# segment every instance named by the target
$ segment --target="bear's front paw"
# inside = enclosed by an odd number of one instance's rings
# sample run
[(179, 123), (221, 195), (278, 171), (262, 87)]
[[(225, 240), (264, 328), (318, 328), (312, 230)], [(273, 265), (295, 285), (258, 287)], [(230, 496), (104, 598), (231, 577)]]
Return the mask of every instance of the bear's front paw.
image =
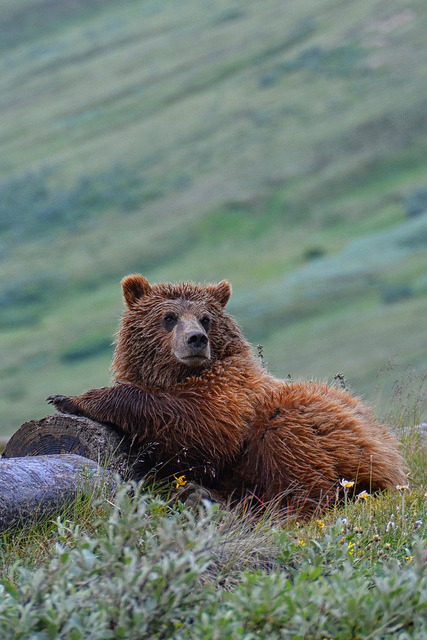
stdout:
[(68, 413), (76, 415), (80, 415), (79, 411), (71, 398), (61, 395), (50, 395), (47, 399), (48, 403), (53, 405), (58, 411), (64, 413)]
[(185, 486), (181, 487), (177, 492), (177, 497), (181, 502), (185, 502), (186, 506), (191, 507), (195, 507), (200, 504), (201, 504), (203, 500), (209, 500), (210, 502), (214, 502), (211, 493), (206, 489), (196, 483), (192, 482), (188, 482)]

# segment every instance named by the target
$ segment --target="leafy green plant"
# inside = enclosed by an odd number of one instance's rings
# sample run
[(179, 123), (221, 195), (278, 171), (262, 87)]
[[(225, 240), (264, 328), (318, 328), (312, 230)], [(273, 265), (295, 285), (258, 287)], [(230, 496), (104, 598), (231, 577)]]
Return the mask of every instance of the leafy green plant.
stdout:
[[(20, 543), (27, 551), (8, 567), (3, 564), (3, 576), (0, 582), (0, 638), (68, 639), (195, 638), (219, 639), (224, 637), (249, 638), (262, 637), (317, 640), (324, 637), (340, 640), (361, 637), (381, 639), (420, 638), (425, 631), (427, 576), (420, 535), (426, 523), (411, 533), (410, 520), (413, 508), (426, 516), (425, 501), (407, 501), (405, 517), (393, 531), (391, 541), (381, 546), (394, 549), (388, 555), (368, 552), (365, 537), (382, 528), (377, 505), (371, 507), (369, 515), (360, 508), (348, 509), (346, 519), (333, 512), (325, 515), (324, 521), (303, 523), (283, 521), (277, 513), (256, 521), (248, 514), (221, 511), (207, 504), (193, 513), (179, 503), (172, 506), (134, 484), (120, 486), (112, 501), (94, 499), (93, 521), (83, 518), (72, 521), (61, 518), (49, 531), (50, 546), (44, 544), (45, 558), (39, 554), (28, 563), (28, 546), (40, 549), (40, 540), (46, 541), (46, 527), (21, 539)], [(379, 500), (385, 517), (391, 501), (385, 496)], [(2, 555), (13, 541), (3, 540)], [(403, 540), (395, 532), (406, 529)]]

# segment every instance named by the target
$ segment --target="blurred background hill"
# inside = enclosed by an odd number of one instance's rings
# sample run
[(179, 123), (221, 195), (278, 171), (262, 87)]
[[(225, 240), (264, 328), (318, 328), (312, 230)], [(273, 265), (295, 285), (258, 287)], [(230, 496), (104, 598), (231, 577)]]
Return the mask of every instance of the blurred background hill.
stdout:
[(261, 343), (270, 370), (281, 377), (331, 378), (341, 370), (353, 388), (386, 413), (402, 375), (420, 385), (426, 363), (427, 235), (427, 103), (426, 6), (424, 0), (263, 0), (0, 0), (0, 434), (11, 434), (24, 421), (50, 413), (44, 399), (50, 393), (78, 393), (90, 387), (108, 384), (113, 337), (122, 307), (119, 279), (130, 272), (140, 272), (152, 280), (231, 281), (235, 290), (229, 308), (253, 344)]

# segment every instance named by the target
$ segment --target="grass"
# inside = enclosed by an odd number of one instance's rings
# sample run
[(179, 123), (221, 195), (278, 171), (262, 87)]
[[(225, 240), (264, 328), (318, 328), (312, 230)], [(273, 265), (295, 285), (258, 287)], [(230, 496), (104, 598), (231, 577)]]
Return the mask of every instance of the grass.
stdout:
[[(418, 347), (425, 331), (425, 215), (412, 216), (412, 204), (425, 187), (426, 157), (425, 103), (420, 87), (425, 86), (425, 65), (421, 65), (423, 2), (410, 0), (403, 10), (400, 3), (311, 1), (285, 5), (277, 0), (232, 5), (218, 0), (203, 8), (194, 0), (178, 7), (162, 2), (97, 2), (81, 4), (0, 0), (0, 9), (9, 34), (0, 47), (0, 91), (3, 117), (0, 123), (0, 323), (2, 360), (0, 366), (0, 433), (10, 435), (23, 421), (45, 415), (44, 397), (52, 393), (75, 393), (108, 383), (112, 341), (121, 309), (119, 281), (127, 273), (140, 271), (153, 280), (214, 281), (228, 277), (235, 290), (229, 307), (254, 345), (261, 342), (274, 372), (317, 378), (332, 377), (337, 369), (345, 371), (354, 389), (375, 401), (376, 373), (397, 352), (401, 369), (424, 369), (426, 357)], [(391, 394), (393, 381), (387, 381), (386, 393)]]
[(426, 557), (427, 517), (426, 435), (417, 426), (426, 381), (408, 373), (389, 400), (390, 420), (399, 436), (409, 472), (408, 485), (376, 495), (353, 495), (350, 486), (344, 500), (310, 521), (291, 518), (273, 506), (257, 517), (243, 506), (232, 511), (207, 502), (193, 510), (174, 498), (175, 482), (157, 487), (147, 482), (124, 484), (118, 481), (115, 493), (106, 495), (102, 490), (83, 492), (74, 503), (64, 508), (57, 518), (28, 522), (26, 527), (0, 533), (0, 638), (11, 640), (29, 637), (39, 640), (95, 640), (143, 638), (219, 639), (224, 637), (317, 640), (324, 638), (336, 640), (418, 640), (426, 635), (427, 569)]
[(57, 518), (0, 535), (0, 639), (64, 640), (122, 638), (245, 639), (419, 640), (426, 636), (426, 442), (417, 426), (425, 417), (425, 355), (421, 348), (425, 332), (426, 272), (424, 199), (426, 164), (425, 82), (424, 2), (316, 0), (285, 4), (279, 0), (168, 3), (157, 0), (66, 2), (47, 0), (0, 0), (0, 103), (0, 333), (0, 434), (12, 434), (22, 422), (46, 415), (45, 397), (52, 393), (76, 394), (108, 383), (113, 339), (121, 309), (120, 277), (139, 270), (153, 280), (231, 281), (235, 290), (229, 307), (255, 346), (260, 342), (271, 372), (282, 377), (329, 378), (343, 370), (354, 392), (363, 393), (398, 433), (410, 468), (409, 489), (349, 502), (323, 514), (321, 521), (295, 522), (273, 512), (256, 521), (247, 513), (220, 511), (207, 505), (195, 513), (148, 487), (120, 486), (113, 500), (97, 495), (82, 497)]
[[(195, 512), (142, 485), (121, 485), (112, 499), (97, 495), (79, 501), (59, 518), (22, 531), (2, 534), (0, 548), (1, 638), (97, 639), (118, 638), (281, 638), (315, 640), (320, 638), (393, 640), (424, 637), (427, 587), (425, 547), (427, 515), (425, 485), (413, 484), (407, 488), (346, 503), (325, 513), (321, 519), (304, 522), (287, 520), (274, 510), (255, 520), (250, 513), (222, 511), (207, 503)], [(405, 451), (414, 477), (425, 463), (425, 440), (423, 464), (413, 454), (413, 435), (406, 440)]]
[[(245, 637), (252, 632), (265, 637), (295, 637), (297, 626), (302, 624), (306, 634), (299, 637), (317, 638), (321, 632), (343, 640), (350, 637), (399, 638), (398, 631), (410, 638), (422, 638), (426, 589), (424, 551), (426, 535), (426, 439), (414, 425), (418, 418), (424, 384), (410, 375), (395, 391), (393, 423), (401, 436), (403, 452), (411, 471), (407, 489), (347, 502), (324, 513), (321, 520), (302, 522), (287, 519), (273, 508), (257, 520), (245, 510), (223, 511), (208, 505), (195, 512), (172, 500), (172, 488), (140, 484), (120, 485), (115, 496), (89, 492), (67, 507), (58, 519), (29, 524), (25, 529), (3, 533), (0, 538), (0, 585), (2, 589), (0, 638), (18, 638), (35, 634), (34, 638), (132, 638), (138, 626), (138, 637), (220, 637), (224, 633)], [(312, 601), (323, 603), (321, 620)]]

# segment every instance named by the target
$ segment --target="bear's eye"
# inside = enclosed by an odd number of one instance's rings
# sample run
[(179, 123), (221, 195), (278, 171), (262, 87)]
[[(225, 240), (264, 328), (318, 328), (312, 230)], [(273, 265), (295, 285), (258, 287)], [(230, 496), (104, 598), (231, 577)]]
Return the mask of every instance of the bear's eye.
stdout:
[(172, 330), (177, 323), (178, 319), (176, 315), (172, 313), (168, 313), (163, 317), (162, 324), (164, 328), (168, 331), (172, 331)]
[(203, 316), (200, 321), (200, 323), (207, 332), (210, 326), (210, 320), (209, 316)]

